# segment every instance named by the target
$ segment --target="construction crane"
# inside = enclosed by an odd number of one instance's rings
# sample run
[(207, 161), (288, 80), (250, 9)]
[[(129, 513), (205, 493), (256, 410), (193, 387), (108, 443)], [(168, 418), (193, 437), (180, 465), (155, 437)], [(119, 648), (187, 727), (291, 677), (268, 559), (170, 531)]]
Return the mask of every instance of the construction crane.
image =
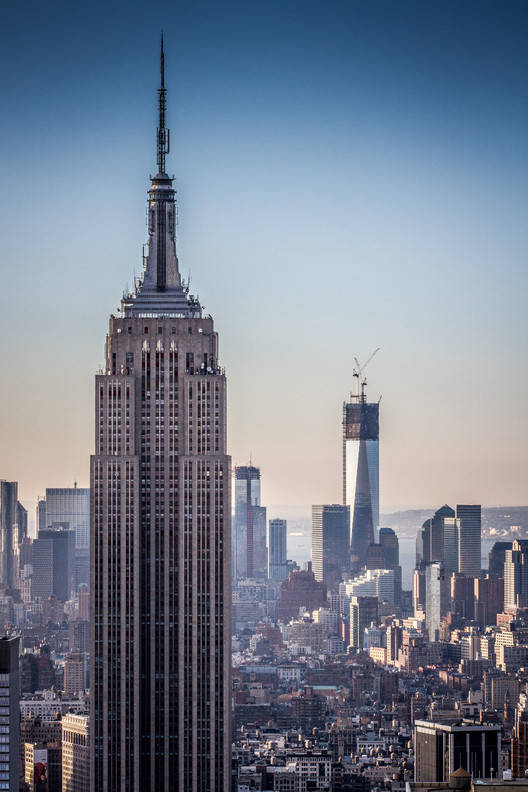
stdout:
[(355, 368), (353, 370), (353, 377), (357, 378), (357, 392), (355, 397), (351, 394), (352, 398), (356, 398), (362, 403), (366, 401), (365, 389), (367, 384), (367, 380), (364, 374), (366, 368), (380, 349), (378, 346), (368, 358), (364, 364), (360, 365), (357, 357), (354, 357)]

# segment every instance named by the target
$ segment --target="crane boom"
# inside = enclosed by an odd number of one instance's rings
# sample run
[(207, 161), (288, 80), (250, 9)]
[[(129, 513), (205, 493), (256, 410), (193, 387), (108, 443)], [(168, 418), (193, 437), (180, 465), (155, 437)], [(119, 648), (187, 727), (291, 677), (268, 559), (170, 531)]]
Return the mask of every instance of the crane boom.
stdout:
[(363, 365), (360, 365), (357, 357), (354, 357), (355, 368), (353, 370), (353, 376), (356, 377), (358, 381), (357, 386), (357, 399), (364, 402), (366, 398), (365, 389), (367, 382), (364, 372), (366, 368), (380, 349), (378, 346), (371, 354)]

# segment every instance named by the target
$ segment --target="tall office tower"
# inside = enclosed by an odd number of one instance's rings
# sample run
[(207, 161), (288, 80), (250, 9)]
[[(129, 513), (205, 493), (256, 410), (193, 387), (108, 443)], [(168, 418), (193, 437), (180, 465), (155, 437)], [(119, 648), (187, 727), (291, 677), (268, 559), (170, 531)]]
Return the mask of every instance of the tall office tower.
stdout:
[(1, 637), (0, 642), (0, 704), (2, 716), (3, 731), (3, 741), (0, 741), (0, 789), (12, 792), (18, 792), (19, 788), (20, 762), (19, 737), (20, 707), (19, 637)]
[(90, 488), (81, 488), (76, 485), (72, 488), (46, 488), (46, 528), (55, 523), (68, 523), (70, 529), (75, 531), (75, 548), (89, 549), (90, 535)]
[(47, 537), (47, 530), (39, 531), (39, 538), (33, 541), (32, 546), (32, 558), (31, 595), (32, 599), (39, 599), (43, 600), (52, 596), (53, 592), (53, 540)]
[(173, 182), (165, 170), (168, 136), (165, 124), (166, 95), (162, 51), (157, 148), (158, 173), (152, 179), (148, 203), (148, 248), (143, 275), (133, 294), (123, 296), (120, 316), (111, 316), (106, 345), (106, 373), (96, 376), (95, 453), (91, 460), (91, 638), (90, 661), (91, 716), (91, 791), (194, 792), (227, 792), (231, 771), (230, 684), (231, 644), (230, 505), (230, 460), (226, 452), (226, 377), (218, 362), (218, 338), (211, 316), (205, 316), (199, 303), (182, 284), (175, 247), (176, 208)]
[(422, 566), (421, 568), (415, 569), (413, 575), (413, 609), (415, 617), (416, 617), (418, 613), (425, 613), (426, 603), (426, 583), (425, 570)]
[[(417, 568), (421, 563), (426, 564), (433, 562), (444, 563), (445, 566), (446, 557), (453, 553), (453, 549), (450, 543), (450, 536), (446, 536), (445, 522), (455, 517), (455, 511), (447, 505), (445, 505), (436, 511), (432, 518), (427, 519), (417, 533), (416, 548), (416, 562)], [(451, 571), (457, 571), (456, 567)]]
[[(89, 583), (89, 548), (90, 526), (90, 493), (89, 488), (81, 488), (75, 483), (73, 488), (47, 488), (43, 511), (46, 528), (55, 523), (67, 524), (71, 530), (75, 530), (75, 586)], [(39, 506), (43, 501), (39, 501)]]
[(16, 510), (16, 523), (18, 531), (17, 538), (17, 544), (21, 544), (27, 536), (28, 522), (28, 515), (27, 510), (21, 503), (17, 501)]
[(360, 651), (364, 646), (364, 639), (365, 629), (372, 624), (377, 625), (378, 621), (378, 598), (374, 596), (352, 596), (350, 603), (350, 642), (349, 646)]
[(497, 613), (504, 612), (504, 578), (494, 576), (489, 574), (484, 578), (474, 578), (475, 618), (482, 629), (489, 625), (496, 624)]
[(450, 577), (450, 609), (452, 613), (462, 618), (473, 620), (475, 617), (475, 582), (479, 579), (458, 573), (453, 573)]
[(62, 792), (89, 792), (90, 763), (89, 750), (89, 716), (68, 713), (62, 717)]
[(387, 568), (393, 568), (399, 565), (399, 543), (397, 535), (392, 528), (384, 527), (379, 528), (379, 543), (383, 549), (385, 561), (387, 565)]
[(260, 505), (261, 491), (260, 469), (251, 465), (235, 467), (235, 514), (233, 530), (233, 579), (267, 577), (266, 528), (266, 509)]
[(439, 641), (439, 636), (441, 619), (445, 612), (446, 604), (446, 583), (444, 574), (440, 563), (430, 563), (425, 568), (425, 612), (426, 628), (428, 635), (430, 641)]
[(449, 516), (444, 518), (443, 522), (444, 528), (444, 572), (448, 575), (458, 572), (458, 521), (455, 516)]
[(505, 551), (504, 576), (504, 611), (514, 612), (518, 609), (528, 607), (528, 540), (513, 540), (512, 549)]
[(46, 502), (45, 497), (39, 496), (36, 506), (36, 521), (35, 526), (36, 534), (38, 537), (38, 532), (47, 528), (46, 506)]
[(379, 403), (367, 403), (363, 388), (361, 394), (351, 398), (355, 400), (343, 404), (343, 504), (350, 506), (351, 532), (351, 553), (358, 564), (363, 565), (366, 560), (368, 546), (374, 543), (379, 522)]
[(479, 576), (481, 571), (481, 505), (457, 505), (456, 511), (458, 531), (458, 572), (466, 575)]
[(344, 575), (350, 572), (350, 508), (346, 506), (333, 504), (335, 505), (312, 505), (312, 567), (316, 580), (324, 581), (330, 589), (336, 588)]
[(282, 519), (271, 519), (269, 522), (269, 541), (268, 545), (269, 553), (269, 561), (268, 574), (269, 578), (278, 581), (284, 581), (288, 576), (287, 551), (287, 521)]
[(39, 532), (38, 539), (33, 542), (32, 547), (33, 562), (32, 596), (44, 599), (52, 595), (64, 602), (70, 599), (75, 589), (75, 532), (56, 524), (50, 528)]
[(490, 550), (488, 555), (489, 567), (489, 576), (504, 577), (504, 568), (506, 553), (506, 551), (512, 549), (512, 542), (496, 541)]
[(14, 533), (17, 515), (17, 507), (18, 483), (0, 480), (0, 587), (13, 588), (15, 581), (14, 576), (15, 572), (14, 565), (14, 541), (15, 537)]
[(399, 563), (399, 543), (398, 538), (393, 529), (386, 527), (380, 527), (379, 532), (379, 543), (383, 550), (385, 568), (394, 570), (395, 576), (395, 604), (400, 604), (401, 600), (402, 582), (402, 569)]

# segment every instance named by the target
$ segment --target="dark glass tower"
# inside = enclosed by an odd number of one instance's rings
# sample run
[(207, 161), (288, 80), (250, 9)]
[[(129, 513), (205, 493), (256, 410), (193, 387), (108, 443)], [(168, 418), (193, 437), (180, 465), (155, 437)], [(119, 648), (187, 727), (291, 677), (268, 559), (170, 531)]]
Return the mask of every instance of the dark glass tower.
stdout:
[(162, 48), (157, 145), (158, 170), (148, 194), (148, 249), (143, 274), (133, 293), (123, 297), (120, 316), (111, 316), (106, 343), (106, 373), (96, 376), (95, 453), (91, 460), (91, 769), (91, 792), (205, 792), (226, 792), (230, 783), (230, 640), (231, 636), (230, 515), (230, 460), (226, 452), (226, 377), (218, 362), (218, 339), (211, 316), (204, 316), (199, 301), (189, 295), (181, 280), (175, 246), (175, 190), (165, 168), (169, 137), (165, 124), (165, 92)]

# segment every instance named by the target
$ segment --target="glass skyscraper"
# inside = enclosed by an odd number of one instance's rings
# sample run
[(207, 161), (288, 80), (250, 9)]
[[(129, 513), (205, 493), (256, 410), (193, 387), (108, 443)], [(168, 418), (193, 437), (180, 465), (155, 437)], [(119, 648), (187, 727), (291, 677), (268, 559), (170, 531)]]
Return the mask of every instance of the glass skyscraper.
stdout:
[(364, 396), (359, 396), (356, 401), (343, 404), (343, 502), (350, 507), (351, 534), (350, 542), (353, 561), (360, 565), (365, 565), (369, 545), (374, 543), (379, 520), (379, 403), (367, 403)]
[(312, 567), (316, 580), (324, 581), (329, 588), (336, 588), (343, 576), (350, 571), (350, 507), (333, 503), (332, 505), (312, 505)]
[(260, 469), (250, 465), (235, 467), (235, 513), (233, 529), (233, 579), (254, 578), (266, 578), (268, 573), (267, 567), (266, 528), (266, 508), (260, 505), (261, 491)]
[(75, 549), (89, 549), (90, 517), (90, 488), (81, 488), (76, 486), (72, 488), (46, 488), (46, 529), (56, 523), (64, 524), (68, 523), (70, 529), (75, 531)]

